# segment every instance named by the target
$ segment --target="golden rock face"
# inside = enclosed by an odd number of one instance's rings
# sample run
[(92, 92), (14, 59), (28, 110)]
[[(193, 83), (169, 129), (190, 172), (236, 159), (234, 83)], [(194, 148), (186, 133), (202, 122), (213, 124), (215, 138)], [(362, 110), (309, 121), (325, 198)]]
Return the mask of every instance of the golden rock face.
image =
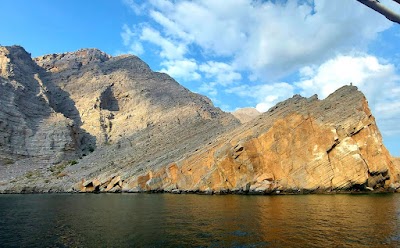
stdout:
[(399, 178), (398, 159), (392, 158), (382, 143), (382, 139), (364, 96), (354, 87), (345, 86), (323, 101), (298, 98), (291, 99), (266, 113), (257, 119), (217, 138), (214, 142), (189, 156), (157, 170), (150, 170), (143, 175), (125, 178), (126, 190), (133, 188), (137, 191), (170, 191), (209, 192), (219, 193), (229, 192), (273, 193), (280, 192), (325, 192), (356, 189), (360, 190), (395, 189)]

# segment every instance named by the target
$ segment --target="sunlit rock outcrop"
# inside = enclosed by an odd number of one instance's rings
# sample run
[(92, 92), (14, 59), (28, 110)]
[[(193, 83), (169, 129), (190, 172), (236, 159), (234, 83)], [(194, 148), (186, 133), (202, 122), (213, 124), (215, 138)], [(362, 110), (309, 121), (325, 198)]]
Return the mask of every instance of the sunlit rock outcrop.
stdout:
[(359, 190), (396, 189), (399, 178), (399, 172), (390, 155), (382, 143), (382, 139), (364, 96), (355, 86), (345, 86), (322, 101), (314, 97), (308, 99), (297, 96), (279, 104), (262, 115), (257, 119), (222, 136), (208, 146), (186, 158), (179, 160), (158, 170), (150, 170), (144, 174), (125, 179), (121, 187), (124, 190), (182, 191), (205, 192), (234, 192), (273, 193), (288, 192), (292, 193), (305, 192), (325, 192), (345, 190)]
[(399, 160), (392, 157), (383, 145), (380, 133), (363, 94), (352, 86), (342, 87), (325, 99), (320, 101), (316, 96), (305, 98), (298, 95), (278, 104), (262, 115), (250, 109), (236, 112), (236, 117), (213, 106), (209, 99), (189, 91), (166, 74), (154, 72), (138, 57), (130, 55), (112, 57), (96, 49), (83, 49), (75, 52), (42, 56), (34, 59), (20, 46), (0, 47), (0, 192), (137, 192), (150, 191), (180, 193), (185, 192), (218, 193), (291, 193), (357, 191), (394, 191), (399, 189)]

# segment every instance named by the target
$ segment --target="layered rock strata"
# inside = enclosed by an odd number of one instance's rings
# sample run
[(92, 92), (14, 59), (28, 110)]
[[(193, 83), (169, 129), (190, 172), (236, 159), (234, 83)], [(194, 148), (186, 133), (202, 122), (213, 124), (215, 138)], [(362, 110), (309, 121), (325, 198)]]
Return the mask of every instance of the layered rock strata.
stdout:
[[(392, 158), (382, 143), (382, 139), (364, 96), (353, 86), (343, 87), (324, 100), (318, 100), (316, 96), (305, 98), (297, 95), (277, 105), (262, 115), (248, 111), (240, 112), (237, 118), (214, 107), (209, 99), (189, 91), (166, 74), (154, 72), (136, 56), (128, 55), (112, 57), (96, 49), (84, 49), (70, 53), (47, 55), (33, 59), (21, 46), (0, 47), (0, 192), (150, 192), (257, 193), (261, 194), (272, 193), (335, 192), (340, 191), (393, 191), (399, 188), (399, 160)], [(245, 124), (240, 125), (238, 118)]]
[[(0, 157), (0, 169), (9, 166), (15, 163), (12, 167), (18, 167), (22, 164), (33, 164), (32, 167), (56, 163), (75, 156), (75, 150), (79, 142), (76, 138), (77, 129), (74, 125), (72, 121), (56, 111), (49, 106), (49, 100), (46, 94), (47, 89), (41, 80), (40, 69), (30, 58), (29, 54), (19, 47), (0, 47)], [(2, 173), (0, 177), (5, 177), (6, 174)]]
[[(344, 86), (324, 100), (318, 100), (315, 96), (308, 99), (297, 95), (290, 99), (279, 104), (256, 119), (220, 137), (216, 140), (188, 157), (176, 161), (156, 170), (150, 170), (132, 177), (118, 177), (118, 182), (110, 189), (109, 182), (114, 183), (109, 178), (106, 184), (89, 184), (95, 180), (102, 182), (102, 178), (87, 180), (82, 184), (78, 184), (77, 190), (86, 191), (98, 190), (143, 191), (192, 192), (221, 193), (231, 192), (242, 193), (289, 193), (355, 191), (394, 190), (398, 187), (399, 175), (398, 167), (382, 143), (382, 139), (364, 96), (355, 86)], [(85, 187), (88, 183), (92, 188)]]
[[(131, 55), (112, 57), (96, 49), (85, 49), (72, 53), (46, 55), (32, 60), (22, 47), (2, 47), (9, 56), (21, 57), (18, 63), (14, 60), (2, 63), (2, 80), (9, 83), (22, 84), (30, 87), (29, 93), (23, 92), (27, 104), (13, 102), (5, 97), (0, 100), (11, 101), (10, 111), (31, 104), (25, 110), (30, 113), (29, 122), (37, 119), (37, 127), (50, 138), (54, 132), (66, 133), (56, 125), (63, 125), (62, 119), (66, 121), (70, 129), (71, 141), (66, 146), (61, 139), (50, 143), (64, 151), (74, 150), (70, 157), (61, 156), (47, 146), (40, 151), (58, 159), (43, 164), (39, 158), (33, 165), (26, 163), (9, 151), (5, 151), (3, 156), (8, 165), (0, 168), (5, 176), (0, 179), (0, 190), (9, 192), (32, 191), (70, 191), (73, 184), (81, 178), (107, 171), (109, 173), (116, 171), (131, 174), (150, 168), (158, 168), (196, 150), (201, 146), (210, 142), (215, 136), (239, 125), (239, 121), (231, 115), (214, 107), (208, 98), (191, 92), (179, 84), (166, 74), (154, 72), (140, 59)], [(13, 77), (13, 81), (6, 75), (9, 70), (4, 68), (23, 68), (27, 70)], [(54, 124), (45, 121), (46, 110), (59, 118)], [(40, 108), (26, 96), (31, 93), (43, 103)], [(20, 145), (11, 143), (4, 137), (4, 146), (14, 147)], [(3, 94), (10, 98), (16, 89), (11, 89)], [(34, 141), (28, 140), (26, 145), (39, 148)], [(8, 118), (3, 118), (4, 123), (10, 126)], [(31, 159), (34, 154), (30, 153), (25, 155)], [(18, 131), (18, 135), (23, 135), (24, 131)], [(41, 137), (40, 142), (47, 140)]]

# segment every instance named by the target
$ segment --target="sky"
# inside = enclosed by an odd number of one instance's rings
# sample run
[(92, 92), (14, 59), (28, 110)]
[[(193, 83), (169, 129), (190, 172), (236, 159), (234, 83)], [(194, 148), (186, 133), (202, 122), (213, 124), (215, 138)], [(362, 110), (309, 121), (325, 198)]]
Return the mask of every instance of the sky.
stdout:
[[(94, 1), (68, 0), (61, 1), (47, 0), (0, 0), (3, 24), (0, 33), (0, 45), (21, 45), (34, 57), (46, 54), (74, 51), (83, 48), (97, 48), (113, 56), (130, 53), (138, 56), (154, 70), (167, 73), (188, 89), (209, 97), (217, 107), (229, 112), (244, 107), (253, 107), (264, 112), (277, 103), (297, 94), (307, 97), (317, 93), (321, 100), (343, 85), (355, 84), (366, 96), (384, 139), (384, 143), (392, 155), (400, 157), (400, 25), (392, 23), (377, 13), (354, 0), (199, 0), (195, 1), (181, 0), (98, 0)], [(391, 0), (380, 1), (400, 14), (400, 5)]]

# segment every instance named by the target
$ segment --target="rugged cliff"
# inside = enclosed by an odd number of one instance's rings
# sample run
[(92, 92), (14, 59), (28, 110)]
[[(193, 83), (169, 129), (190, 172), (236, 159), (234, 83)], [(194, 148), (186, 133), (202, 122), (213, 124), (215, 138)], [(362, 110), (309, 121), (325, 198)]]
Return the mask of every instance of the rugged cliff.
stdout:
[(48, 55), (33, 59), (20, 47), (1, 47), (0, 54), (0, 105), (0, 192), (69, 192), (73, 191), (90, 192), (130, 192), (153, 191), (222, 193), (227, 192), (248, 193), (290, 193), (344, 191), (352, 190), (363, 191), (396, 190), (399, 186), (399, 165), (382, 144), (382, 139), (364, 96), (356, 87), (348, 86), (341, 88), (324, 100), (318, 100), (316, 96), (305, 98), (297, 95), (277, 105), (258, 117), (246, 118), (241, 126), (235, 117), (214, 107), (209, 99), (189, 91), (165, 74), (154, 72), (140, 59), (131, 55), (113, 57), (95, 49), (86, 49), (71, 53)]
[(29, 55), (22, 49), (18, 47), (0, 47), (0, 169), (1, 173), (0, 178), (6, 177), (15, 170), (22, 170), (26, 164), (31, 169), (37, 168), (38, 164), (48, 165), (59, 162), (63, 160), (75, 157), (79, 140), (76, 139), (77, 130), (72, 121), (50, 107), (46, 87), (43, 83), (40, 76), (40, 68), (31, 60)]
[(345, 191), (351, 190), (355, 191), (394, 190), (399, 187), (399, 167), (394, 164), (394, 160), (382, 144), (382, 139), (364, 96), (355, 86), (345, 86), (320, 102), (316, 96), (307, 99), (297, 95), (279, 104), (251, 122), (221, 136), (207, 146), (187, 157), (156, 170), (150, 170), (132, 177), (127, 177), (115, 175), (103, 184), (104, 178), (95, 178), (78, 185), (77, 189), (84, 191), (101, 190), (106, 191), (117, 186), (117, 190), (130, 191), (143, 191), (200, 192), (277, 193), (286, 192), (291, 193)]
[[(33, 59), (21, 46), (2, 47), (2, 81), (4, 85), (20, 84), (30, 88), (24, 91), (19, 92), (17, 87), (8, 87), (6, 91), (1, 91), (1, 101), (10, 108), (2, 108), (1, 111), (16, 111), (22, 108), (27, 123), (35, 122), (37, 128), (47, 135), (34, 138), (31, 134), (34, 127), (27, 127), (25, 131), (16, 130), (9, 116), (15, 116), (5, 113), (1, 120), (4, 125), (0, 131), (2, 135), (12, 135), (12, 141), (6, 137), (2, 140), (1, 147), (11, 147), (0, 155), (6, 166), (0, 166), (0, 190), (13, 192), (28, 191), (67, 191), (72, 189), (72, 185), (82, 178), (104, 171), (115, 171), (131, 174), (150, 168), (156, 168), (194, 151), (199, 147), (210, 142), (215, 136), (239, 125), (239, 121), (231, 115), (214, 107), (208, 98), (191, 92), (179, 84), (166, 74), (154, 72), (140, 59), (131, 55), (112, 57), (94, 49), (86, 49), (71, 53), (48, 55)], [(20, 149), (21, 145), (12, 143), (13, 139), (40, 150), (40, 154), (28, 153), (24, 155), (31, 160), (37, 158), (34, 162), (26, 162), (15, 156), (15, 149)], [(55, 123), (46, 123), (48, 111), (61, 120), (50, 119)], [(19, 68), (26, 70), (13, 76), (7, 75)], [(19, 93), (22, 102), (16, 102), (11, 96)], [(48, 154), (49, 163), (42, 159), (42, 154)], [(40, 142), (49, 143), (48, 147), (39, 147)], [(68, 123), (66, 131), (60, 127), (64, 122)], [(61, 137), (66, 136), (67, 141), (62, 141)], [(50, 140), (55, 135), (57, 140)], [(26, 139), (32, 136), (34, 140)], [(58, 150), (54, 151), (54, 145)], [(67, 151), (69, 156), (64, 155)]]

